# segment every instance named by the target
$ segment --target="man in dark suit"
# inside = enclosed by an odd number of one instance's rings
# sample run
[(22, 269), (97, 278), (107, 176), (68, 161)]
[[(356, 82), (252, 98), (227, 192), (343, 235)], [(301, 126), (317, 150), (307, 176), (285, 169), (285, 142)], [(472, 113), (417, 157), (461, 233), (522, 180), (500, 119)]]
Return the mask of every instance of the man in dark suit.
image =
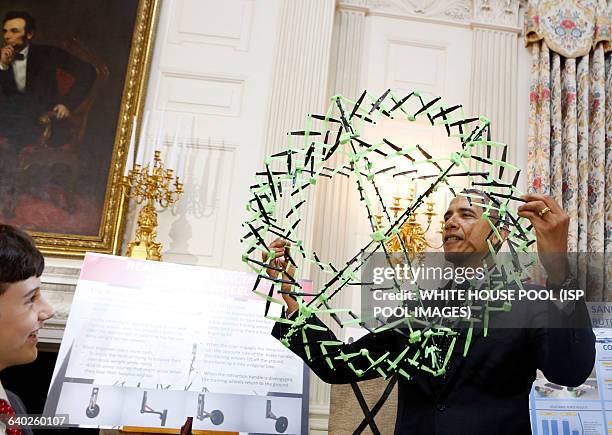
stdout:
[[(54, 311), (41, 293), (41, 277), (44, 267), (44, 258), (30, 237), (25, 233), (13, 227), (0, 224), (0, 371), (12, 366), (30, 363), (37, 358), (38, 331), (42, 328), (44, 322), (54, 316)], [(0, 382), (0, 435), (31, 435), (30, 429), (7, 425), (9, 417), (26, 414), (25, 408), (17, 396), (5, 390)]]
[[(444, 374), (435, 378), (413, 368), (404, 358), (401, 363), (412, 376), (412, 380), (398, 374), (398, 403), (395, 434), (426, 435), (531, 435), (528, 397), (538, 369), (553, 383), (574, 387), (583, 383), (592, 371), (595, 358), (595, 340), (585, 303), (581, 300), (558, 305), (541, 303), (516, 304), (510, 312), (501, 313), (495, 318), (499, 326), (521, 319), (520, 328), (490, 327), (485, 337), (482, 327), (474, 329), (467, 355), (463, 355), (468, 338), (465, 329), (459, 333)], [(273, 335), (279, 339), (288, 338), (289, 348), (304, 360), (323, 381), (329, 383), (350, 383), (381, 376), (377, 369), (372, 369), (372, 361), (401, 359), (401, 353), (409, 344), (407, 335), (395, 329), (369, 334), (356, 342), (329, 349), (325, 355), (318, 343), (336, 341), (336, 336), (314, 315), (304, 321), (315, 328), (300, 328), (302, 332), (285, 337), (289, 325), (279, 322), (274, 326)], [(519, 208), (519, 215), (530, 219), (536, 234), (538, 253), (548, 276), (547, 287), (555, 290), (577, 288), (571, 277), (567, 251), (569, 217), (551, 197), (540, 195), (524, 195), (525, 204)], [(483, 217), (482, 203), (459, 196), (453, 200), (445, 214), (444, 243), (445, 258), (456, 266), (482, 265), (482, 259), (488, 250), (487, 240), (492, 229)], [(276, 264), (292, 276), (294, 270), (286, 260), (287, 242), (278, 238), (270, 246), (276, 253)], [(341, 354), (350, 355), (354, 370), (338, 360), (334, 360), (331, 368), (327, 357)], [(299, 308), (296, 301), (284, 293), (289, 319)], [(448, 339), (436, 344), (443, 349), (449, 349)], [(268, 268), (269, 276), (277, 277), (279, 272)], [(310, 346), (308, 355), (304, 346), (304, 334)], [(571, 328), (558, 328), (568, 324)], [(364, 372), (360, 376), (355, 370)]]
[(2, 23), (4, 45), (0, 50), (0, 197), (4, 203), (1, 209), (6, 217), (13, 217), (16, 201), (16, 175), (15, 170), (20, 152), (24, 147), (35, 144), (42, 136), (43, 130), (38, 121), (43, 114), (50, 114), (55, 120), (51, 137), (47, 139), (45, 144), (54, 147), (66, 144), (70, 141), (70, 130), (65, 122), (84, 99), (95, 81), (96, 73), (95, 68), (60, 48), (32, 43), (36, 30), (35, 19), (25, 11), (11, 11), (6, 13)]
[(0, 50), (0, 87), (1, 91), (0, 112), (3, 121), (0, 128), (0, 137), (4, 137), (13, 147), (20, 149), (36, 140), (40, 135), (40, 127), (37, 126), (38, 118), (46, 112), (51, 112), (58, 121), (67, 119), (84, 99), (94, 83), (96, 73), (93, 67), (60, 48), (32, 43), (36, 29), (36, 23), (32, 16), (22, 11), (9, 11), (2, 20), (4, 45)]

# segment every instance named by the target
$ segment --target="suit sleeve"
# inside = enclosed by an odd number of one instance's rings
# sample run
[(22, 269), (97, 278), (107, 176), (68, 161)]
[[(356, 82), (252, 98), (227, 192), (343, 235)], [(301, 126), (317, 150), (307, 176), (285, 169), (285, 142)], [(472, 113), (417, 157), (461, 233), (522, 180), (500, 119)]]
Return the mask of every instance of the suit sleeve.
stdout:
[(12, 87), (14, 87), (13, 80), (13, 74), (11, 69), (9, 67), (5, 70), (0, 69), (0, 90), (3, 95), (8, 95)]
[(584, 383), (592, 371), (595, 360), (595, 336), (592, 329), (587, 307), (584, 300), (578, 300), (570, 310), (562, 309), (553, 303), (548, 303), (535, 317), (533, 326), (530, 330), (533, 342), (533, 350), (535, 354), (537, 366), (543, 373), (549, 381), (565, 386), (576, 387)]
[(10, 391), (6, 390), (7, 397), (9, 402), (15, 411), (16, 415), (23, 415), (27, 414), (26, 408), (21, 400), (17, 395)]
[(398, 357), (398, 346), (401, 335), (393, 329), (378, 333), (370, 333), (353, 343), (337, 345), (329, 344), (338, 341), (333, 332), (313, 314), (304, 324), (292, 329), (288, 324), (277, 322), (272, 331), (272, 335), (278, 339), (305, 362), (324, 382), (332, 384), (341, 384), (362, 381), (386, 375), (389, 367), (388, 360), (392, 360)]
[(54, 48), (54, 55), (57, 67), (67, 72), (73, 77), (74, 81), (66, 95), (60, 97), (56, 104), (62, 104), (72, 111), (76, 109), (83, 101), (92, 87), (96, 78), (96, 71), (94, 67), (62, 49)]

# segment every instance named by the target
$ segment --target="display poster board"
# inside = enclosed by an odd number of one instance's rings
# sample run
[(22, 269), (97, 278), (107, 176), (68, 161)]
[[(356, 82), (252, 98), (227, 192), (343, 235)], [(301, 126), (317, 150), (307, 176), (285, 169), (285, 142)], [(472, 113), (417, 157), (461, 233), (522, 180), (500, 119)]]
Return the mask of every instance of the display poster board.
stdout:
[(533, 435), (599, 435), (612, 433), (612, 329), (595, 328), (596, 340), (596, 360), (594, 368), (590, 376), (581, 386), (573, 388), (562, 386), (549, 382), (539, 370), (530, 395), (530, 409)]
[[(45, 415), (67, 414), (71, 425), (108, 428), (122, 426), (180, 428), (189, 416), (193, 417), (193, 429), (273, 434), (308, 434), (308, 373), (302, 361), (270, 335), (274, 323), (264, 318), (265, 301), (251, 292), (256, 275), (218, 269), (139, 260), (98, 254), (86, 254), (59, 352), (45, 409)], [(281, 304), (273, 308), (280, 315)]]

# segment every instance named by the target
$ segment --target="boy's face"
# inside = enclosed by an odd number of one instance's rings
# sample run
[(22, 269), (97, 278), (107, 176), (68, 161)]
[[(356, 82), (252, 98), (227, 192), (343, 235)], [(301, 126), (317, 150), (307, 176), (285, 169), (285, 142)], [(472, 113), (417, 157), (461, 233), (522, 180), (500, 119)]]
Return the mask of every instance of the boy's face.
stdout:
[(0, 371), (10, 366), (29, 363), (35, 360), (37, 355), (38, 330), (42, 327), (44, 322), (54, 315), (54, 310), (42, 295), (40, 289), (41, 282), (39, 277), (31, 277), (26, 280), (10, 284), (4, 293), (0, 297)]

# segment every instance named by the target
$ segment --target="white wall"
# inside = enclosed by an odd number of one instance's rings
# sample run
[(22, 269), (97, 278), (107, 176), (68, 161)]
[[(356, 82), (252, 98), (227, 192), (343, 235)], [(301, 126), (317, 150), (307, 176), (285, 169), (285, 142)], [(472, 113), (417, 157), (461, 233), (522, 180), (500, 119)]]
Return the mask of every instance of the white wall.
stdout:
[[(155, 136), (161, 110), (165, 112), (166, 140), (172, 142), (176, 133), (188, 136), (185, 193), (175, 208), (159, 213), (159, 240), (164, 245), (163, 254), (166, 261), (214, 266), (237, 270), (242, 270), (240, 240), (249, 186), (263, 159), (265, 121), (271, 90), (280, 0), (257, 1), (253, 0), (172, 0), (163, 2), (153, 58), (145, 108), (152, 112), (148, 136)], [(132, 220), (128, 234), (133, 234), (134, 224)]]

